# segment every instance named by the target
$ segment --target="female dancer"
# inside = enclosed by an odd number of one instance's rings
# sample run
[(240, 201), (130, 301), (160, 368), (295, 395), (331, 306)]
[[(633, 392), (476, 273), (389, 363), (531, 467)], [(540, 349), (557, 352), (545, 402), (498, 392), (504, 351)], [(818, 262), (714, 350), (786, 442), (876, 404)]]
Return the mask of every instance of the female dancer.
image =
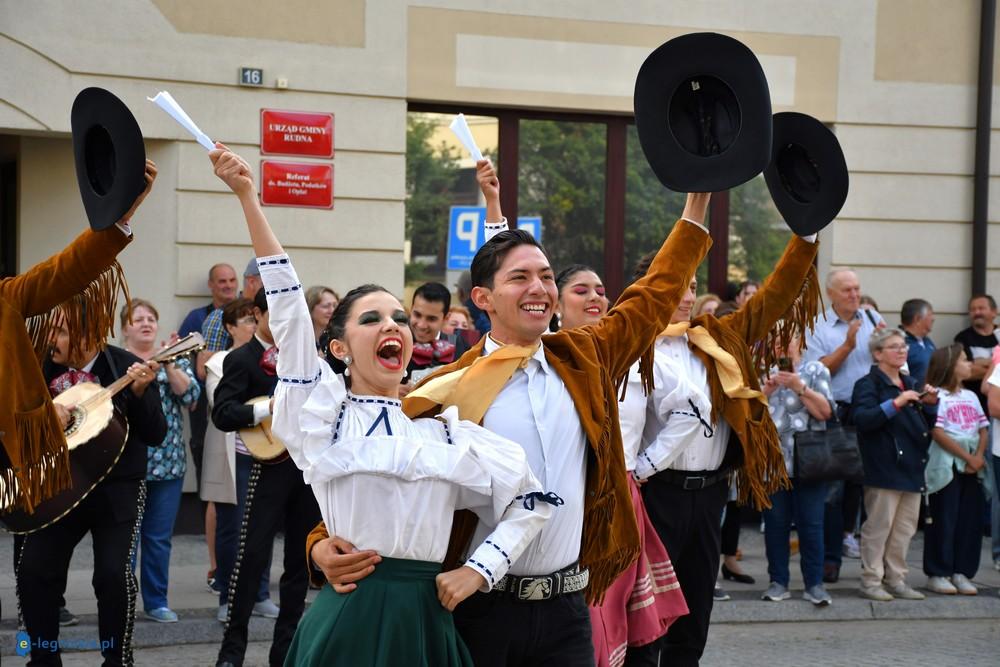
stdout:
[[(638, 484), (630, 476), (632, 497), (640, 533), (642, 551), (638, 560), (618, 578), (606, 593), (603, 604), (590, 608), (596, 663), (598, 667), (615, 667), (626, 664), (626, 654), (636, 653), (628, 648), (649, 645), (664, 634), (674, 620), (688, 611), (668, 555), (646, 514)], [(595, 324), (607, 313), (609, 305), (604, 286), (598, 274), (589, 267), (577, 264), (567, 267), (556, 276), (559, 298), (557, 314), (559, 328), (571, 328)], [(646, 419), (647, 399), (643, 392), (637, 363), (630, 369), (625, 397), (618, 406), (627, 470), (634, 471)]]
[[(477, 590), (489, 591), (538, 532), (558, 499), (542, 493), (519, 446), (458, 417), (455, 407), (445, 411), (439, 419), (408, 419), (397, 399), (400, 381), (412, 352), (412, 338), (401, 302), (379, 286), (365, 285), (349, 292), (335, 310), (331, 323), (331, 352), (346, 364), (345, 379), (317, 359), (311, 318), (296, 274), (262, 213), (249, 165), (221, 144), (209, 154), (217, 175), (240, 197), (268, 299), (271, 329), (280, 352), (277, 369), (280, 381), (273, 400), (272, 428), (312, 486), (330, 531), (382, 557), (376, 568), (353, 592), (342, 594), (325, 585), (299, 625), (285, 665), (472, 665), (470, 657), (456, 633), (449, 610)], [(469, 508), (500, 524), (461, 568), (441, 574), (454, 509)]]

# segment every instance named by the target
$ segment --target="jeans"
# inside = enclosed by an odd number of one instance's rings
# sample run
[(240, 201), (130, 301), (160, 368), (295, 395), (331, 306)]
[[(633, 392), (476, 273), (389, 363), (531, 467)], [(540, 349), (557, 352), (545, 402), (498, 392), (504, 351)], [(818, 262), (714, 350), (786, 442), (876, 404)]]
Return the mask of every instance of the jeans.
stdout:
[[(168, 607), (167, 595), (172, 534), (182, 495), (183, 479), (156, 481), (146, 480), (146, 501), (140, 533), (141, 537), (139, 558), (141, 563), (140, 586), (145, 611)], [(133, 556), (132, 568), (135, 569), (136, 560)]]
[[(216, 503), (216, 554), (217, 562), (216, 579), (220, 586), (220, 606), (228, 603), (229, 583), (239, 547), (239, 539), (248, 487), (250, 471), (253, 457), (236, 452), (236, 488), (237, 504)], [(271, 559), (269, 555), (267, 566), (262, 574), (256, 598), (257, 602), (269, 599), (269, 582)]]
[(765, 535), (765, 546), (770, 580), (787, 588), (790, 580), (789, 565), (790, 552), (789, 541), (791, 524), (794, 519), (799, 539), (800, 567), (806, 589), (822, 583), (824, 556), (824, 509), (828, 486), (826, 482), (802, 483), (793, 479), (792, 490), (780, 490), (771, 496), (772, 507), (764, 511)]

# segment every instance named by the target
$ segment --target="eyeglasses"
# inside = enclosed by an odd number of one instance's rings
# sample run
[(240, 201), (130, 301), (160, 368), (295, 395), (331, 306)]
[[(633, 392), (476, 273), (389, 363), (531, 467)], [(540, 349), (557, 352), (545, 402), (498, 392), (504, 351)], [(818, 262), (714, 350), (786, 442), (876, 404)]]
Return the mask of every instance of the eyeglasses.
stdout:
[(894, 345), (889, 345), (884, 347), (883, 350), (894, 351), (900, 351), (904, 352), (909, 350), (909, 345), (905, 344), (898, 344)]
[(243, 324), (251, 325), (249, 324), (256, 325), (257, 323), (255, 317), (251, 315), (252, 316), (247, 316), (240, 318), (236, 321), (237, 325), (245, 325)]

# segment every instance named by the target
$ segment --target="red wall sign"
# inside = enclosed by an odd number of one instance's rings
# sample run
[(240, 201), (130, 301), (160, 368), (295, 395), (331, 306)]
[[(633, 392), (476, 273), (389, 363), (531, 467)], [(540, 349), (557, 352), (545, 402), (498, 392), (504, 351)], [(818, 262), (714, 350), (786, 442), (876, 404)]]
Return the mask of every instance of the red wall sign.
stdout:
[(261, 200), (263, 205), (304, 207), (333, 209), (333, 164), (298, 163), (261, 160)]
[(323, 158), (334, 158), (334, 115), (330, 113), (302, 112), (261, 109), (261, 153), (266, 155), (270, 154), (293, 155)]

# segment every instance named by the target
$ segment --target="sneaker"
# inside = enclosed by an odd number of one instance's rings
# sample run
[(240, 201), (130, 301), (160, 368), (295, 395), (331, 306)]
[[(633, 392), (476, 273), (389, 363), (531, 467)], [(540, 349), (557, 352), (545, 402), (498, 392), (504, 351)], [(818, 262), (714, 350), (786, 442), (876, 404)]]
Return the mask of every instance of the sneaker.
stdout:
[(859, 592), (862, 597), (870, 600), (886, 602), (891, 601), (895, 598), (892, 595), (881, 586), (874, 586), (868, 587), (862, 586)]
[(842, 553), (844, 557), (855, 559), (860, 558), (860, 554), (859, 543), (853, 534), (849, 534), (844, 536), (842, 547)]
[(953, 595), (957, 594), (958, 590), (947, 578), (938, 576), (933, 576), (928, 578), (925, 588), (931, 592), (943, 595)]
[(762, 595), (761, 599), (767, 601), (777, 602), (789, 599), (792, 596), (786, 587), (776, 582), (771, 582), (768, 588)]
[(274, 619), (278, 617), (279, 613), (279, 607), (269, 598), (262, 601), (255, 603), (252, 613), (254, 615)]
[(217, 615), (216, 617), (218, 622), (224, 624), (227, 622), (228, 612), (228, 604), (223, 604), (218, 607)]
[(168, 608), (164, 607), (145, 611), (145, 616), (147, 619), (161, 623), (173, 623), (178, 622), (178, 615)]
[(887, 586), (887, 590), (893, 597), (908, 600), (923, 600), (927, 597), (924, 594), (917, 591), (904, 582), (897, 583), (899, 584)]
[(806, 588), (802, 595), (803, 599), (819, 607), (825, 607), (832, 604), (832, 598), (821, 584), (818, 584), (811, 587)]
[(219, 591), (217, 587), (218, 586), (215, 575), (215, 570), (211, 570), (207, 573), (206, 580), (206, 585), (209, 592), (218, 593)]
[(731, 596), (720, 586), (716, 584), (714, 589), (713, 596), (713, 601), (726, 601), (731, 600)]
[(70, 612), (65, 606), (59, 609), (59, 626), (64, 627), (73, 626), (78, 624), (78, 618)]
[(978, 589), (965, 575), (956, 573), (951, 577), (951, 582), (957, 590), (958, 593), (964, 595), (978, 595)]

